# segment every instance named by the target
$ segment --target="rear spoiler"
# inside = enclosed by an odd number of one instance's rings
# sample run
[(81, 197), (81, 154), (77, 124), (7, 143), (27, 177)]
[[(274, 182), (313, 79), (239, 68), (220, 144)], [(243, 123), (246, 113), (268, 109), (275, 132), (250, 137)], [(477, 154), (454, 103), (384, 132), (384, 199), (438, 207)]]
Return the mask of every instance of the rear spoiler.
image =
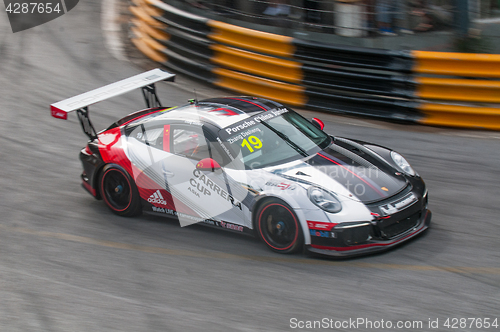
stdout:
[(60, 101), (50, 105), (52, 117), (66, 120), (68, 113), (76, 111), (84, 132), (92, 140), (97, 138), (97, 134), (89, 118), (88, 106), (102, 101), (132, 91), (141, 87), (147, 108), (158, 107), (162, 106), (160, 101), (156, 93), (155, 83), (161, 81), (174, 81), (176, 75), (160, 69), (154, 69), (119, 81), (73, 97)]

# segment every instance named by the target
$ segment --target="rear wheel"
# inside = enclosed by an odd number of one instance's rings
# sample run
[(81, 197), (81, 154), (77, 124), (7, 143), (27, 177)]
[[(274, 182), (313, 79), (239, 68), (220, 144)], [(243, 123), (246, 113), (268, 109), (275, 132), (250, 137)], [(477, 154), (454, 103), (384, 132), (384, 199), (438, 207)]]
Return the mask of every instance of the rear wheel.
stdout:
[(141, 210), (140, 198), (136, 186), (126, 171), (125, 171), (119, 167), (108, 165), (103, 170), (100, 177), (99, 186), (101, 196), (105, 203), (115, 214), (123, 216), (132, 216), (140, 214)]
[(276, 252), (289, 254), (297, 252), (303, 248), (304, 240), (303, 233), (297, 217), (290, 206), (282, 201), (277, 199), (271, 199), (260, 206), (256, 215), (256, 227), (259, 236), (270, 249)]

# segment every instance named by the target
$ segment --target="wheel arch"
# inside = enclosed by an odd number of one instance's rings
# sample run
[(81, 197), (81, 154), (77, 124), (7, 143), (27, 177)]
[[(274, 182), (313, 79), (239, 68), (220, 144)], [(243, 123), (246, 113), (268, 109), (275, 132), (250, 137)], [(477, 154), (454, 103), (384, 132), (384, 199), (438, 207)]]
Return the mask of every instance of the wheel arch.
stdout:
[(104, 168), (109, 165), (115, 165), (113, 164), (106, 164), (104, 163), (98, 167), (95, 171), (92, 180), (92, 185), (96, 192), (96, 194), (95, 198), (99, 200), (102, 200), (102, 197), (100, 193), (100, 187), (99, 180), (101, 176), (104, 171)]
[(100, 192), (100, 185), (99, 181), (104, 171), (112, 167), (120, 169), (123, 172), (129, 177), (129, 181), (134, 179), (130, 176), (130, 175), (128, 171), (126, 169), (119, 165), (114, 163), (104, 163), (98, 167), (95, 172), (93, 177), (92, 184), (96, 191), (96, 198), (100, 200), (102, 200), (102, 198)]
[(259, 238), (257, 226), (257, 213), (262, 205), (271, 200), (276, 199), (285, 203), (290, 206), (298, 221), (301, 227), (304, 240), (303, 238), (305, 244), (310, 244), (311, 240), (310, 239), (309, 227), (308, 229), (307, 221), (304, 214), (301, 210), (293, 207), (298, 203), (296, 201), (290, 202), (282, 197), (275, 195), (265, 195), (256, 202), (252, 208), (251, 214), (253, 231), (255, 237)]
[(96, 185), (95, 189), (98, 194), (100, 199), (104, 200), (101, 194), (101, 179), (104, 173), (109, 169), (113, 168), (118, 170), (123, 173), (130, 185), (133, 192), (135, 192), (138, 201), (137, 202), (138, 205), (136, 211), (129, 215), (132, 216), (138, 215), (142, 213), (143, 206), (141, 197), (136, 183), (134, 179), (128, 171), (124, 167), (114, 163), (103, 164), (96, 172), (94, 182), (95, 180)]

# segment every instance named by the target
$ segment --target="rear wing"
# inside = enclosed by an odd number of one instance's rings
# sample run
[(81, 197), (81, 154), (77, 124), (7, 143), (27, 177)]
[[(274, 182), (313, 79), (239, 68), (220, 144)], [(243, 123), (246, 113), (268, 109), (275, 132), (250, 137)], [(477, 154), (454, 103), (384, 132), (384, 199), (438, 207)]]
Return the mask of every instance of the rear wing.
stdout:
[(50, 105), (51, 113), (53, 117), (66, 120), (68, 113), (76, 111), (84, 132), (92, 140), (96, 138), (97, 134), (89, 118), (88, 106), (92, 105), (107, 99), (118, 96), (136, 89), (141, 88), (147, 108), (158, 107), (162, 106), (160, 101), (156, 93), (155, 83), (161, 81), (174, 81), (176, 75), (160, 69), (154, 69), (93, 90), (55, 103)]

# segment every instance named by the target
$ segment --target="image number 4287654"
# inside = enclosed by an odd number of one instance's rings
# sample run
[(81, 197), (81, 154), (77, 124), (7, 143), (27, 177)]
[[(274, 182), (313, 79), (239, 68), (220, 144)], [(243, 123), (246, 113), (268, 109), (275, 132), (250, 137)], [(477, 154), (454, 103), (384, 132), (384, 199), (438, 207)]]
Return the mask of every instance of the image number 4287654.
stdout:
[(5, 7), (11, 26), (13, 33), (29, 29), (48, 22), (67, 13), (76, 6), (79, 0), (4, 0)]

